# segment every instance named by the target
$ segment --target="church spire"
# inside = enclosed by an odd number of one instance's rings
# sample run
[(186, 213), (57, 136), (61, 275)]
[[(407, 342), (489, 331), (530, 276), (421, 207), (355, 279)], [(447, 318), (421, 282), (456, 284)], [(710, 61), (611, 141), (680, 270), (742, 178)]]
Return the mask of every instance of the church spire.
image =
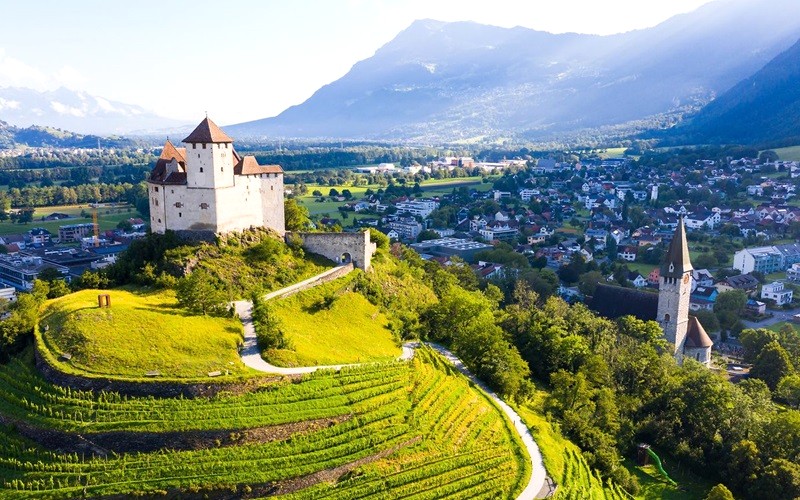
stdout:
[(693, 269), (690, 259), (683, 218), (681, 217), (663, 262), (660, 269), (660, 275), (664, 277), (676, 278), (681, 279), (685, 273)]

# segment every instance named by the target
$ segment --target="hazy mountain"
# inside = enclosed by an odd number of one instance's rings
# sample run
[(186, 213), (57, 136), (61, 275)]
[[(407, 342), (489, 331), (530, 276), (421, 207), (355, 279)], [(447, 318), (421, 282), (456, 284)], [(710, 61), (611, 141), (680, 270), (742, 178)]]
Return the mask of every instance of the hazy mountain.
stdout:
[(793, 137), (800, 143), (800, 40), (794, 46), (779, 55), (754, 75), (742, 81), (705, 107), (683, 125), (675, 128), (670, 135), (692, 142), (725, 143), (751, 143), (784, 142)]
[(569, 34), (556, 35), (524, 28), (507, 29), (465, 22), (445, 23), (429, 20), (417, 21), (367, 59), (356, 64), (344, 77), (319, 89), (310, 99), (274, 117), (227, 127), (233, 135), (268, 136), (390, 137), (447, 138), (516, 132), (535, 134), (620, 123), (690, 106), (698, 107), (753, 73), (800, 37), (800, 3), (795, 0), (719, 0), (688, 14), (677, 16), (655, 27), (612, 36)]
[(149, 112), (138, 106), (112, 101), (83, 92), (60, 88), (54, 91), (41, 92), (26, 88), (6, 87), (0, 89), (0, 119), (19, 127), (26, 127), (34, 125), (54, 127), (86, 134), (116, 134), (149, 131), (181, 126), (183, 122), (162, 117)]
[(132, 140), (119, 137), (102, 137), (94, 135), (85, 135), (48, 127), (34, 126), (22, 128), (11, 125), (0, 120), (0, 150), (13, 148), (19, 146), (44, 147), (87, 148), (95, 148), (99, 145), (103, 147), (126, 147), (135, 145)]

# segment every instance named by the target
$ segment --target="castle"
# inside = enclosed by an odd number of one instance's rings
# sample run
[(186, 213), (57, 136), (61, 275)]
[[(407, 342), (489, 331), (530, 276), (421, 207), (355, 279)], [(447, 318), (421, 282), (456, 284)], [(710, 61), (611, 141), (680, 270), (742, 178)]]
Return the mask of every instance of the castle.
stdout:
[(659, 289), (658, 294), (607, 285), (598, 285), (591, 302), (591, 307), (600, 314), (611, 319), (627, 315), (631, 315), (643, 320), (653, 320), (658, 322), (664, 333), (664, 337), (670, 345), (672, 354), (680, 365), (685, 358), (691, 358), (710, 367), (712, 341), (697, 318), (689, 315), (692, 273), (693, 268), (691, 263), (683, 220), (681, 219), (660, 268)]
[(282, 235), (285, 233), (284, 220), (284, 194), (283, 171), (279, 165), (259, 165), (254, 156), (241, 156), (233, 149), (233, 140), (207, 117), (182, 141), (187, 147), (176, 148), (168, 139), (147, 182), (150, 207), (150, 227), (153, 232), (160, 233), (171, 230), (188, 237), (207, 238), (217, 234), (257, 227), (267, 227)]

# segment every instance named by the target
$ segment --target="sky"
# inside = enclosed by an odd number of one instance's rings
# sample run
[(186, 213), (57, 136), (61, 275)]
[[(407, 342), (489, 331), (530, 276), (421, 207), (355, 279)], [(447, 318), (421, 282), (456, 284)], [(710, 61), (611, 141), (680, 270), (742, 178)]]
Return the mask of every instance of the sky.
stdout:
[(689, 12), (711, 0), (273, 0), (146, 0), (126, 1), (0, 0), (0, 87), (17, 86), (49, 91), (62, 86), (116, 101), (139, 105), (162, 116), (195, 122), (207, 112), (218, 124), (229, 124), (273, 116), (311, 96), (318, 88), (343, 76), (356, 62), (368, 58), (415, 20), (470, 21), (505, 27), (521, 26), (556, 33), (568, 32), (610, 34), (653, 26), (677, 14)]

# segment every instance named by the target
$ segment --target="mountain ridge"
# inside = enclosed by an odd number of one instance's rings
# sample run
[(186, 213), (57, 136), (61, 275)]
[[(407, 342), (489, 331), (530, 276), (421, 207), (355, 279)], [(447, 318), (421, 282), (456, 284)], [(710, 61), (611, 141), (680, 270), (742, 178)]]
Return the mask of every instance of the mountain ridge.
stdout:
[(320, 88), (309, 99), (273, 117), (225, 127), (238, 136), (369, 138), (441, 138), (445, 136), (513, 133), (537, 136), (547, 133), (618, 124), (674, 110), (700, 106), (754, 72), (800, 37), (800, 6), (786, 0), (771, 2), (782, 9), (785, 25), (777, 26), (762, 4), (748, 0), (715, 1), (689, 14), (674, 17), (652, 28), (607, 36), (573, 34), (553, 34), (521, 27), (501, 28), (469, 22), (416, 21), (369, 57), (356, 63), (345, 76)]

